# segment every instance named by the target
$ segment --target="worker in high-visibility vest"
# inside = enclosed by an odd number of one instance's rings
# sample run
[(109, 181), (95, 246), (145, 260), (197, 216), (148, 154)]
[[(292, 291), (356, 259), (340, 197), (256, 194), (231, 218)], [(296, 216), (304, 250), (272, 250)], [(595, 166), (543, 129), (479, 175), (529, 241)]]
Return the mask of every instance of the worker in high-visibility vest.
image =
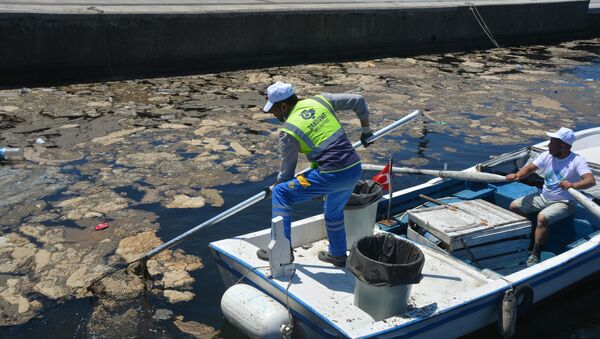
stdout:
[[(360, 120), (362, 128), (361, 141), (366, 148), (368, 138), (373, 135), (369, 123), (369, 111), (363, 96), (354, 94), (332, 94), (326, 93), (302, 100), (298, 99), (292, 86), (287, 83), (277, 82), (267, 88), (268, 101), (262, 110), (272, 113), (280, 122), (284, 123), (279, 135), (279, 151), (281, 158), (281, 165), (277, 180), (272, 190), (272, 217), (281, 216), (283, 220), (285, 237), (291, 240), (291, 205), (325, 194), (324, 217), (329, 243), (329, 252), (322, 251), (317, 255), (320, 260), (342, 268), (346, 265), (347, 251), (343, 210), (361, 174), (360, 156), (353, 148), (335, 114), (338, 110), (353, 110)], [(311, 163), (312, 170), (294, 178), (299, 153), (305, 154)], [(267, 251), (260, 249), (257, 254), (262, 260), (268, 260)]]

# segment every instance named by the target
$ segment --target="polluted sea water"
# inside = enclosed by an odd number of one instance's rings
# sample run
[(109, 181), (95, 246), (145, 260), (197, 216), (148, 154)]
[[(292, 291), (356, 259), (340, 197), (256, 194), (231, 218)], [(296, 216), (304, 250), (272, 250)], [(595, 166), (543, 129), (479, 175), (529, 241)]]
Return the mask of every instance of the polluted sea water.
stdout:
[[(17, 90), (0, 91), (0, 145), (23, 149), (23, 160), (3, 162), (0, 168), (0, 306), (1, 336), (51, 335), (62, 336), (104, 335), (115, 332), (122, 336), (230, 335), (223, 327), (218, 302), (223, 290), (214, 264), (209, 262), (207, 244), (210, 240), (266, 228), (271, 214), (267, 205), (250, 209), (197, 235), (173, 249), (160, 254), (146, 263), (152, 284), (134, 278), (115, 291), (131, 290), (133, 298), (117, 295), (110, 298), (93, 298), (87, 287), (98, 278), (121, 263), (129, 262), (272, 183), (280, 165), (276, 151), (279, 125), (271, 115), (261, 112), (266, 86), (278, 80), (293, 83), (302, 98), (321, 92), (351, 92), (364, 94), (370, 107), (372, 126), (379, 129), (416, 108), (422, 110), (428, 118), (407, 127), (359, 152), (365, 163), (383, 163), (391, 155), (400, 166), (442, 168), (444, 163), (459, 170), (506, 150), (545, 139), (545, 132), (565, 125), (576, 129), (600, 125), (597, 73), (600, 43), (597, 39), (545, 46), (494, 49), (486, 51), (280, 67), (180, 77), (122, 81), (29, 89), (25, 94)], [(353, 114), (340, 113), (339, 117), (351, 140), (359, 139), (360, 124)], [(394, 185), (399, 189), (417, 183), (419, 179), (406, 176)], [(105, 222), (111, 226), (96, 232), (95, 226)]]

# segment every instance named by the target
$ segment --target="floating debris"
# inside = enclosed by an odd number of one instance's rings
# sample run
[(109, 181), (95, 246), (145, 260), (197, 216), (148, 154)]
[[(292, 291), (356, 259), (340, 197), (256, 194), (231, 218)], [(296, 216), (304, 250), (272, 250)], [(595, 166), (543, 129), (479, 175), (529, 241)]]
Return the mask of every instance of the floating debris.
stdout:
[[(173, 208), (223, 207), (222, 185), (266, 180), (279, 170), (277, 151), (278, 123), (272, 115), (261, 111), (266, 86), (281, 79), (293, 83), (299, 96), (306, 97), (322, 92), (350, 92), (366, 94), (374, 130), (417, 108), (428, 113), (426, 123), (412, 125), (359, 152), (366, 163), (395, 153), (398, 164), (409, 166), (439, 165), (446, 153), (458, 158), (465, 149), (489, 145), (520, 145), (545, 138), (545, 131), (564, 125), (600, 125), (598, 96), (600, 83), (596, 79), (598, 64), (595, 59), (600, 39), (541, 46), (505, 48), (476, 52), (426, 55), (409, 58), (389, 58), (362, 61), (289, 66), (180, 77), (79, 84), (53, 87), (0, 91), (0, 144), (23, 148), (26, 161), (0, 166), (0, 227), (0, 325), (20, 324), (35, 316), (51, 302), (89, 296), (84, 287), (119, 263), (131, 261), (162, 242), (156, 235), (158, 215)], [(185, 302), (206, 291), (191, 291), (192, 271), (202, 268), (201, 259), (178, 250), (165, 252), (147, 263), (147, 268), (154, 281), (150, 288), (134, 277), (127, 284), (137, 295), (145, 291), (171, 302)], [(109, 334), (110, 327), (139, 322), (145, 311), (103, 301), (93, 313), (88, 334)], [(338, 114), (352, 141), (360, 137), (359, 122), (351, 111)], [(196, 323), (179, 321), (176, 326), (194, 333), (215, 333), (214, 329)], [(139, 337), (143, 327), (128, 326), (118, 333)], [(95, 233), (95, 227), (110, 219), (110, 227)], [(298, 167), (309, 165), (301, 158)], [(461, 144), (445, 143), (449, 138)]]
[(105, 229), (109, 227), (109, 224), (107, 223), (101, 223), (95, 226), (95, 230), (98, 231)]

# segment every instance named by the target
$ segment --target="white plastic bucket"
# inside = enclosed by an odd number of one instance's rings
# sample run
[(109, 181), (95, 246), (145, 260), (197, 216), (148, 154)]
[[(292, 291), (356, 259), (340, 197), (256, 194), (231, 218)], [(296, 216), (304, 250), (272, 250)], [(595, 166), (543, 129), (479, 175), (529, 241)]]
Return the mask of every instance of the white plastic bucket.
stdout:
[(344, 218), (347, 244), (347, 248), (350, 249), (355, 242), (366, 236), (373, 235), (374, 231), (377, 208), (377, 202), (375, 202), (365, 207), (354, 209), (344, 209)]

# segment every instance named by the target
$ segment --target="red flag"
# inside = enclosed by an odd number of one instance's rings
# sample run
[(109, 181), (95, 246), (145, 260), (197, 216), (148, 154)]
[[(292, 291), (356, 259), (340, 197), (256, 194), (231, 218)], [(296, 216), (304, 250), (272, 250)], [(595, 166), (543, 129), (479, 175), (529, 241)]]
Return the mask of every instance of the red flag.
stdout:
[(389, 190), (390, 186), (390, 163), (388, 163), (382, 171), (373, 177), (373, 180), (381, 184), (384, 190)]

